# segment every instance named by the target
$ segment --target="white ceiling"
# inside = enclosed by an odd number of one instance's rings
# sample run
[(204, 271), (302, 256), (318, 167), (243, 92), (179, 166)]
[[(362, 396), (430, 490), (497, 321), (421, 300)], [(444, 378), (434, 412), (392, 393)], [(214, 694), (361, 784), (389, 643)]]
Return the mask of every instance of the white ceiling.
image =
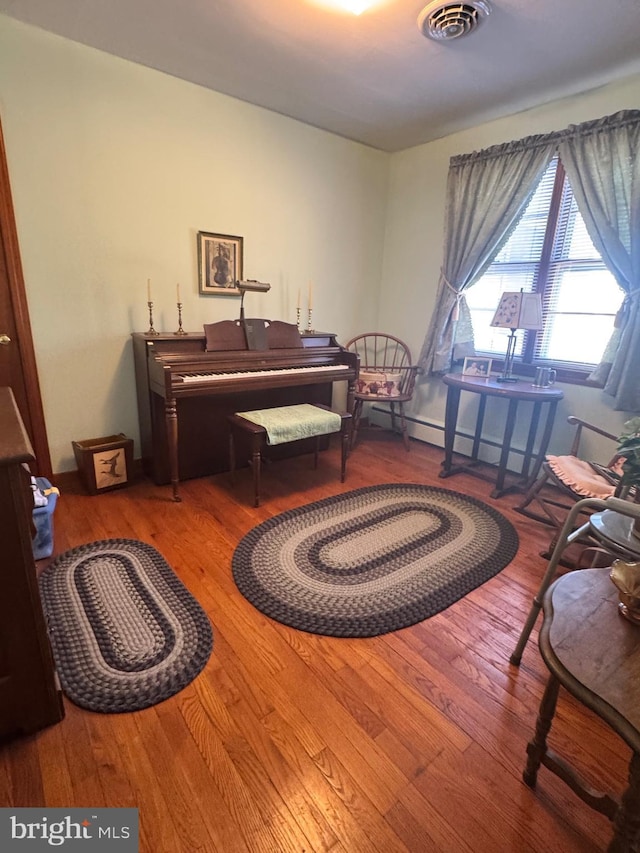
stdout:
[(498, 117), (588, 89), (640, 71), (640, 0), (491, 0), (492, 12), (472, 34), (444, 43), (425, 38), (415, 23), (427, 0), (382, 0), (358, 17), (325, 5), (337, 0), (0, 0), (0, 12), (60, 35), (386, 151), (401, 150)]

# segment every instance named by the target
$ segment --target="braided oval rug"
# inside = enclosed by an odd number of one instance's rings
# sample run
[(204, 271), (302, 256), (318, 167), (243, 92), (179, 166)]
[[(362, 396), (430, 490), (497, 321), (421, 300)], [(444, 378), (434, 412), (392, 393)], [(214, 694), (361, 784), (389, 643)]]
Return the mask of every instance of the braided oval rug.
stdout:
[(93, 711), (112, 713), (140, 710), (162, 701), (178, 692), (198, 675), (209, 659), (213, 643), (211, 625), (205, 612), (159, 553), (151, 546), (136, 540), (110, 539), (80, 546), (58, 556), (43, 572), (39, 580), (41, 596), (56, 666), (63, 691), (75, 704)]
[(238, 589), (257, 609), (277, 621), (311, 633), (345, 637), (371, 637), (407, 627), (440, 612), (501, 571), (514, 558), (519, 544), (515, 527), (497, 511), (479, 500), (448, 490), (413, 484), (389, 484), (358, 489), (285, 512), (253, 528), (239, 543), (233, 557), (233, 576)]

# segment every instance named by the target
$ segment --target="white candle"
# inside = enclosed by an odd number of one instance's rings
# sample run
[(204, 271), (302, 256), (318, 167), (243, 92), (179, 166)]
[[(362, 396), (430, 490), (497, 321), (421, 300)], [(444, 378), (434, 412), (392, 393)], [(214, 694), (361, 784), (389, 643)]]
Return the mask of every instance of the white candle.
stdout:
[(151, 303), (151, 290), (150, 279), (148, 279), (147, 282), (147, 301)]
[(177, 302), (179, 303), (181, 302), (180, 293), (180, 285), (181, 284), (177, 283)]
[(301, 296), (300, 287), (298, 290), (297, 305), (297, 307), (296, 305), (298, 311), (300, 310), (301, 302)]
[(313, 294), (313, 286), (311, 282), (309, 284), (308, 306), (309, 310), (311, 310), (313, 306), (313, 302), (312, 298)]

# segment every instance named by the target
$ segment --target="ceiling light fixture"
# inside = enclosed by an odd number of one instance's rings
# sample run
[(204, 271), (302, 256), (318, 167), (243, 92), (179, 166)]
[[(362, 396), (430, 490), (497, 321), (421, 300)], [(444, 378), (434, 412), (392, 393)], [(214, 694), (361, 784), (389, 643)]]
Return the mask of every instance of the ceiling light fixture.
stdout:
[(428, 4), (421, 12), (417, 21), (418, 29), (427, 37), (440, 41), (451, 40), (467, 34), (476, 29), (482, 17), (490, 14), (491, 8), (488, 0), (473, 0), (463, 3), (444, 3), (437, 0)]
[(358, 16), (370, 6), (372, 5), (372, 0), (343, 0), (343, 4), (345, 8), (353, 14)]
[(346, 12), (358, 16), (371, 7), (380, 2), (380, 0), (311, 0), (317, 5), (330, 8), (342, 12)]

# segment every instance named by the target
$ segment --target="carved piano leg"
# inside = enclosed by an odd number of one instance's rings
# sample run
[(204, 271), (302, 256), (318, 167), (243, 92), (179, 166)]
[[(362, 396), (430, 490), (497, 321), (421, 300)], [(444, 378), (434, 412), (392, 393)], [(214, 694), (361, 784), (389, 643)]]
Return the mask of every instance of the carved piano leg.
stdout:
[(173, 492), (173, 500), (177, 502), (181, 502), (181, 498), (178, 493), (179, 479), (178, 450), (178, 429), (177, 408), (175, 399), (167, 399), (165, 409), (170, 469), (170, 473)]
[(346, 402), (347, 406), (347, 412), (352, 415), (354, 414), (355, 394), (355, 379), (351, 379), (348, 381), (347, 398)]

